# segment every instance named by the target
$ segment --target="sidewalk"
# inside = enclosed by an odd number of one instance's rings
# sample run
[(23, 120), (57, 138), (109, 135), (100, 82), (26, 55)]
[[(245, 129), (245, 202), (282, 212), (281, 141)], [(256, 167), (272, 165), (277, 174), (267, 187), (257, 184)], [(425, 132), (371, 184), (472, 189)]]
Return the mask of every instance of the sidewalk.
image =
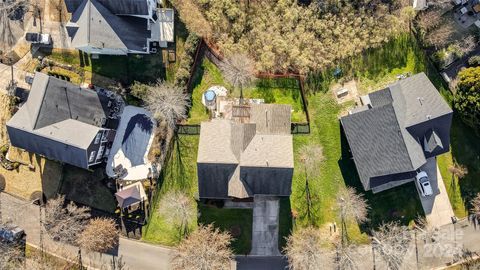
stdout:
[[(162, 269), (170, 269), (169, 263), (174, 251), (164, 247), (148, 244), (138, 241), (122, 238), (120, 238), (119, 245), (116, 256), (122, 256), (123, 260), (128, 268), (133, 269), (151, 270)], [(5, 193), (0, 193), (2, 219), (10, 219), (17, 225), (24, 229), (27, 235), (27, 243), (31, 244), (35, 246), (40, 246), (40, 237), (39, 206), (30, 203), (19, 199)], [(78, 248), (53, 241), (45, 232), (44, 235), (44, 246), (47, 251), (59, 256), (70, 259), (77, 259)], [(99, 268), (110, 265), (113, 255), (109, 254), (91, 253), (82, 252), (83, 260), (84, 264), (93, 269)]]

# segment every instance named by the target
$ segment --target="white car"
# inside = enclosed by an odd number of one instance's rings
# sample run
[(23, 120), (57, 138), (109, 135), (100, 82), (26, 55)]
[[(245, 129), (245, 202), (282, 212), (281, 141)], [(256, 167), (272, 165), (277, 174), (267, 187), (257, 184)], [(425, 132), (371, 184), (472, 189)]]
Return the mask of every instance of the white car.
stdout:
[(424, 171), (420, 171), (416, 176), (416, 181), (418, 185), (420, 192), (423, 197), (430, 196), (434, 193), (433, 192), (427, 173)]

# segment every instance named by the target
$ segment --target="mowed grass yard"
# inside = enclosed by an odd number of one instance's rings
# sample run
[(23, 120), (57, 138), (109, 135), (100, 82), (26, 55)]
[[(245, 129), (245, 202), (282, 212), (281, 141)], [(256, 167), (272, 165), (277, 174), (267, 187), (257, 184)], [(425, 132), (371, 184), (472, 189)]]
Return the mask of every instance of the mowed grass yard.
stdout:
[[(277, 78), (275, 79), (258, 79), (249, 87), (243, 90), (244, 98), (260, 99), (264, 99), (265, 103), (287, 104), (291, 105), (293, 110), (292, 117), (292, 122), (306, 122), (306, 115), (303, 109), (303, 104), (297, 79), (289, 79)], [(229, 97), (237, 98), (240, 97), (240, 89), (235, 89), (225, 81), (220, 70), (210, 61), (205, 57), (194, 78), (194, 86), (191, 98), (191, 107), (187, 124), (198, 124), (209, 119), (209, 114), (205, 107), (201, 102), (203, 93), (209, 88), (217, 85), (227, 87)]]
[[(424, 215), (415, 186), (411, 183), (376, 194), (363, 191), (353, 162), (348, 155), (348, 145), (341, 134), (339, 116), (353, 106), (352, 102), (340, 105), (336, 103), (332, 94), (326, 90), (334, 81), (324, 81), (321, 86), (310, 93), (308, 97), (311, 120), (311, 133), (307, 135), (295, 135), (293, 139), (296, 169), (295, 168), (290, 200), (283, 200), (280, 219), (281, 245), (285, 243), (284, 236), (289, 234), (292, 224), (296, 229), (310, 224), (306, 217), (305, 176), (298, 166), (301, 154), (298, 150), (304, 145), (320, 144), (323, 148), (324, 159), (321, 163), (319, 175), (309, 181), (313, 200), (313, 224), (328, 231), (328, 224), (332, 222), (340, 223), (336, 206), (336, 195), (339, 189), (345, 186), (352, 186), (366, 198), (371, 208), (369, 212), (369, 221), (365, 224), (347, 223), (348, 233), (351, 240), (357, 243), (369, 242), (368, 233), (382, 223), (395, 220), (407, 225), (420, 216)], [(451, 102), (451, 95), (439, 75), (414, 41), (406, 37), (400, 37), (382, 47), (366, 52), (360, 59), (351, 59), (351, 70), (358, 79), (358, 86), (361, 93), (367, 93), (381, 88), (396, 80), (397, 74), (425, 72), (447, 101)], [(439, 167), (447, 187), (447, 191), (457, 216), (462, 217), (466, 215), (469, 201), (480, 189), (479, 179), (480, 175), (480, 149), (479, 138), (455, 116), (453, 122), (451, 133), (451, 151), (438, 158)], [(199, 136), (179, 136), (180, 147), (187, 151), (175, 151), (171, 162), (177, 163), (175, 153), (180, 153), (184, 170), (182, 175), (176, 166), (166, 168), (166, 176), (163, 180), (161, 194), (170, 189), (185, 189), (192, 197), (197, 193), (196, 164), (196, 155)], [(152, 242), (173, 245), (179, 242), (178, 233), (170, 229), (157, 214), (153, 218), (145, 231), (144, 240)], [(245, 224), (243, 214), (232, 215), (220, 209), (208, 208), (209, 213), (205, 214), (205, 208), (200, 206), (204, 220), (209, 220), (218, 226), (227, 230), (236, 224), (241, 226)], [(212, 85), (224, 83), (221, 74), (210, 62), (206, 61), (203, 65), (203, 72), (196, 87), (201, 91), (194, 91), (193, 99), (197, 100), (206, 89)], [(448, 166), (452, 164), (453, 160), (468, 167), (469, 173), (465, 178), (452, 184), (452, 178), (448, 171)], [(191, 120), (196, 123), (209, 118), (202, 106), (198, 106), (194, 103), (191, 112)], [(247, 246), (240, 236), (234, 243), (235, 251), (240, 254), (247, 251)], [(342, 68), (348, 73), (348, 65)], [(188, 186), (182, 186), (184, 181), (188, 182)], [(293, 212), (295, 220), (290, 219)], [(191, 222), (196, 226), (198, 220)]]
[[(198, 149), (199, 136), (191, 135), (179, 135), (174, 144), (171, 158), (163, 169), (163, 173), (161, 177), (161, 185), (157, 200), (154, 206), (152, 217), (144, 229), (143, 240), (148, 242), (172, 246), (177, 245), (181, 240), (181, 235), (177, 228), (171, 224), (168, 224), (162, 216), (158, 214), (158, 209), (162, 196), (167, 192), (173, 190), (178, 190), (182, 191), (191, 197), (195, 197), (198, 192), (198, 186), (196, 161)], [(219, 208), (213, 205), (206, 205), (199, 203), (197, 209), (199, 212), (199, 217), (194, 219), (189, 222), (189, 229), (192, 230), (196, 228), (198, 224), (208, 224), (212, 223), (217, 227), (225, 231), (237, 233), (232, 244), (234, 251), (239, 254), (247, 254), (250, 250), (251, 246), (252, 222), (252, 209), (231, 209)]]

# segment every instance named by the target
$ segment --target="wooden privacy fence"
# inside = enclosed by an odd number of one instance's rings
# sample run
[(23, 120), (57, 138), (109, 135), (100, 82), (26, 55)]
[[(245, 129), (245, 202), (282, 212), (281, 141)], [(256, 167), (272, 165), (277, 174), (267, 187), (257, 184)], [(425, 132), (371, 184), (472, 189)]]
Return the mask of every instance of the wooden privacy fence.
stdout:
[[(283, 78), (296, 80), (299, 83), (294, 87), (298, 87), (301, 95), (303, 110), (306, 116), (306, 122), (295, 122), (291, 124), (291, 134), (310, 134), (310, 117), (308, 109), (308, 102), (306, 98), (304, 87), (304, 76), (298, 73), (286, 73), (280, 74), (259, 72), (255, 74), (255, 77), (262, 79), (279, 79)], [(197, 70), (200, 66), (203, 59), (205, 57), (218, 67), (222, 62), (224, 58), (222, 54), (218, 51), (212, 43), (207, 40), (201, 39), (198, 44), (191, 70), (190, 77), (187, 84), (187, 90), (189, 93), (193, 93), (193, 83)], [(200, 135), (200, 124), (182, 124), (178, 125), (177, 132), (178, 134), (187, 135)]]

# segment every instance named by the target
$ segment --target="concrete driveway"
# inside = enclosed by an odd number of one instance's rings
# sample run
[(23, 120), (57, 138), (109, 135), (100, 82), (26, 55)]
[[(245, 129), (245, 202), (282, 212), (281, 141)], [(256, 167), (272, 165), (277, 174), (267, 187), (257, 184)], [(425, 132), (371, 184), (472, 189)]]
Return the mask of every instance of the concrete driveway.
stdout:
[(281, 255), (278, 248), (278, 233), (279, 211), (279, 200), (277, 197), (263, 196), (254, 196), (253, 219), (252, 244), (252, 249), (250, 255), (263, 256), (277, 256)]
[[(426, 218), (428, 223), (435, 227), (439, 227), (451, 223), (451, 218), (454, 214), (452, 207), (447, 194), (443, 179), (438, 168), (437, 163), (435, 158), (430, 158), (425, 165), (423, 165), (420, 169), (424, 171), (428, 174), (431, 185), (432, 186), (433, 194), (432, 196), (424, 197), (419, 193), (420, 200), (425, 213)], [(419, 189), (416, 183), (417, 190)]]

